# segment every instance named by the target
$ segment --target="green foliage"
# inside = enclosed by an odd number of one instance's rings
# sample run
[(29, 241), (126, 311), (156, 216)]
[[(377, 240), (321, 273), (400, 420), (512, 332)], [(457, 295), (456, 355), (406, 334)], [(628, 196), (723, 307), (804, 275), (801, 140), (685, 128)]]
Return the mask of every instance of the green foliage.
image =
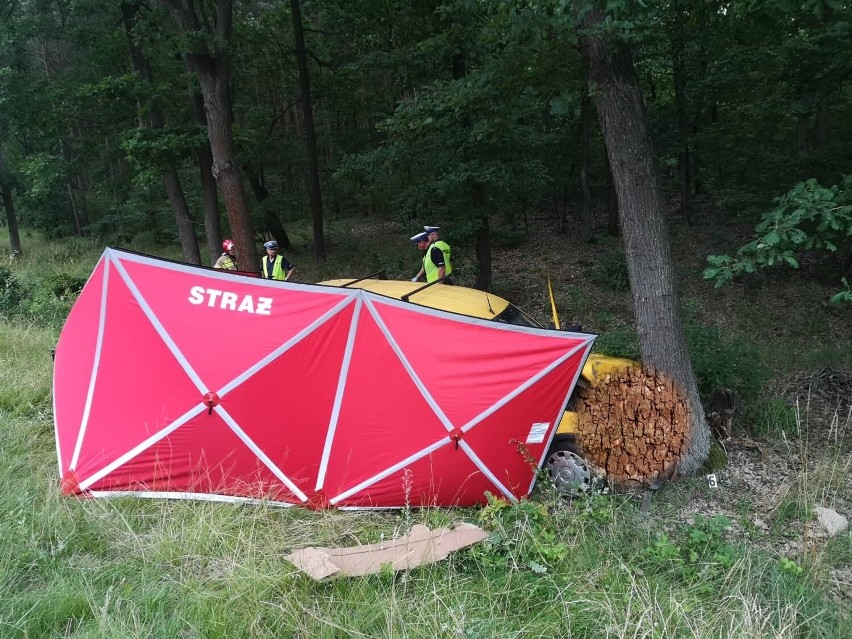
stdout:
[(715, 591), (736, 562), (743, 554), (743, 550), (726, 541), (725, 532), (730, 526), (730, 521), (721, 515), (710, 518), (696, 515), (694, 523), (682, 526), (673, 539), (665, 533), (659, 533), (651, 543), (641, 552), (644, 559), (643, 566), (646, 571), (656, 571), (674, 574), (693, 583), (702, 590)]
[(0, 267), (0, 316), (11, 317), (17, 314), (22, 304), (26, 298), (26, 293), (15, 274), (11, 270), (6, 267)]
[(604, 354), (616, 357), (622, 357), (637, 360), (641, 359), (639, 348), (638, 336), (634, 327), (625, 324), (621, 324), (611, 330), (606, 330), (599, 335), (595, 342), (595, 351)]
[[(704, 271), (705, 279), (714, 280), (718, 287), (730, 282), (736, 277), (746, 274), (752, 274), (764, 268), (786, 265), (795, 268), (799, 268), (799, 254), (809, 251), (834, 253), (840, 248), (849, 249), (852, 236), (852, 175), (847, 175), (840, 184), (828, 188), (822, 187), (815, 178), (799, 183), (784, 195), (776, 199), (777, 207), (763, 215), (763, 219), (755, 228), (757, 237), (739, 249), (735, 257), (724, 255), (711, 255), (706, 259), (711, 266)], [(852, 299), (846, 291), (834, 296), (831, 300), (838, 302)]]
[(590, 275), (593, 282), (605, 290), (617, 292), (626, 292), (630, 290), (630, 282), (626, 259), (622, 250), (618, 249), (611, 249), (598, 256), (596, 265), (590, 269)]
[(528, 570), (541, 575), (551, 569), (568, 556), (568, 546), (560, 540), (554, 520), (545, 505), (529, 500), (523, 500), (513, 503), (488, 495), (488, 504), (480, 513), (479, 518), (480, 524), (492, 531), (482, 548), (476, 554), (480, 559), (493, 568), (503, 568), (507, 565), (514, 570)]
[(759, 351), (753, 344), (719, 328), (704, 325), (694, 319), (691, 313), (687, 311), (686, 333), (688, 350), (701, 393), (708, 396), (715, 388), (728, 388), (734, 390), (743, 401), (748, 402), (755, 398), (768, 380), (770, 372)]
[(202, 145), (207, 143), (206, 131), (198, 126), (181, 129), (174, 128), (164, 129), (138, 128), (124, 132), (120, 144), (122, 150), (126, 153), (126, 157), (135, 170), (137, 182), (142, 185), (152, 186), (161, 182), (164, 169), (173, 167), (188, 156), (193, 156)]
[(850, 289), (849, 283), (846, 277), (842, 277), (841, 281), (844, 287), (844, 290), (842, 290), (831, 298), (830, 302), (835, 304), (844, 303), (852, 303), (852, 289)]
[(78, 277), (62, 272), (42, 272), (31, 276), (24, 282), (6, 267), (0, 267), (0, 316), (12, 319), (38, 321), (41, 325), (57, 327), (61, 326), (67, 316), (74, 301), (86, 282), (86, 278)]
[(797, 426), (795, 409), (790, 406), (782, 399), (764, 397), (755, 399), (745, 405), (742, 417), (743, 421), (756, 436), (780, 437), (794, 435), (797, 430)]

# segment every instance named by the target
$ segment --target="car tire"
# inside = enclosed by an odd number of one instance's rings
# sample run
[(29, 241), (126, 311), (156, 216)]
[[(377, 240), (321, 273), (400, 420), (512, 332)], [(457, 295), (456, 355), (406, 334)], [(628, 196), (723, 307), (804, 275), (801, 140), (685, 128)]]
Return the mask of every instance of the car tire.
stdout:
[(584, 459), (579, 446), (573, 438), (560, 438), (553, 442), (545, 459), (544, 468), (548, 473), (551, 482), (555, 489), (562, 495), (571, 496), (586, 492), (591, 488), (593, 475), (590, 465)]

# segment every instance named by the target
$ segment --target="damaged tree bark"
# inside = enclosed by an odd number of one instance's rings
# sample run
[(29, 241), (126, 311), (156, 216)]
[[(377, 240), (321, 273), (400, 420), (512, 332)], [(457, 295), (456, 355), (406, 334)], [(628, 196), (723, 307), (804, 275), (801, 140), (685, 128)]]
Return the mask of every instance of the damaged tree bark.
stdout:
[(642, 486), (655, 488), (663, 481), (673, 478), (689, 437), (690, 421), (686, 397), (671, 380), (660, 372), (647, 371), (635, 366), (604, 377), (595, 386), (578, 389), (574, 407), (577, 412), (581, 446), (587, 460), (606, 472), (608, 479), (616, 485), (627, 488)]

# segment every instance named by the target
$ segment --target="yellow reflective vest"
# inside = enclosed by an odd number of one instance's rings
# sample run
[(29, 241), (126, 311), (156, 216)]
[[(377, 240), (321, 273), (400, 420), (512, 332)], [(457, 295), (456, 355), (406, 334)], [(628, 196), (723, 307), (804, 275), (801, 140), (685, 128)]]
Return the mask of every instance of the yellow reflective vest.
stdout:
[(447, 277), (452, 274), (451, 255), (451, 248), (446, 242), (439, 240), (430, 244), (426, 251), (423, 260), (423, 265), (427, 283), (435, 281), (439, 278), (438, 270), (439, 266), (434, 263), (431, 258), (431, 252), (433, 247), (441, 250), (444, 256), (444, 263), (445, 271), (444, 276)]
[(234, 258), (227, 253), (223, 253), (217, 260), (214, 265), (214, 268), (218, 269), (231, 270), (237, 270), (237, 266)]
[(268, 270), (268, 258), (262, 258), (262, 274), (264, 279), (285, 280), (287, 272), (293, 267), (282, 255), (277, 255), (273, 265), (272, 275), (271, 279)]

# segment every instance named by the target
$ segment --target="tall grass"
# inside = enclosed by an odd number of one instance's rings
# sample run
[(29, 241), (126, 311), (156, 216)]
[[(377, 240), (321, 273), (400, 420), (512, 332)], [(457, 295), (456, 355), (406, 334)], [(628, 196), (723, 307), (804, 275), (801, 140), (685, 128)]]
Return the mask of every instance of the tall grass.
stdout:
[[(532, 499), (513, 505), (494, 500), (485, 508), (366, 512), (310, 511), (270, 506), (123, 498), (98, 501), (60, 495), (50, 403), (51, 351), (58, 328), (21, 317), (0, 322), (0, 417), (4, 428), (0, 440), (0, 637), (254, 638), (373, 637), (449, 638), (470, 637), (638, 637), (849, 638), (852, 634), (848, 610), (831, 599), (828, 570), (852, 557), (848, 539), (813, 547), (813, 552), (785, 561), (732, 531), (721, 518), (680, 523), (668, 514), (666, 490), (658, 492), (652, 517), (640, 515), (637, 500), (628, 495), (594, 494), (566, 503), (542, 487)], [(490, 531), (489, 539), (439, 562), (407, 572), (383, 571), (367, 577), (313, 581), (282, 559), (290, 551), (307, 546), (350, 546), (403, 535), (416, 522), (438, 527), (459, 520), (478, 523)], [(837, 447), (820, 456), (811, 451), (795, 493), (803, 505), (819, 499), (828, 504), (848, 486), (848, 417), (835, 428)], [(74, 275), (91, 267), (101, 251), (82, 245), (40, 254), (33, 246), (33, 263), (55, 251), (87, 263)], [(38, 267), (27, 261), (12, 264), (24, 282)]]

